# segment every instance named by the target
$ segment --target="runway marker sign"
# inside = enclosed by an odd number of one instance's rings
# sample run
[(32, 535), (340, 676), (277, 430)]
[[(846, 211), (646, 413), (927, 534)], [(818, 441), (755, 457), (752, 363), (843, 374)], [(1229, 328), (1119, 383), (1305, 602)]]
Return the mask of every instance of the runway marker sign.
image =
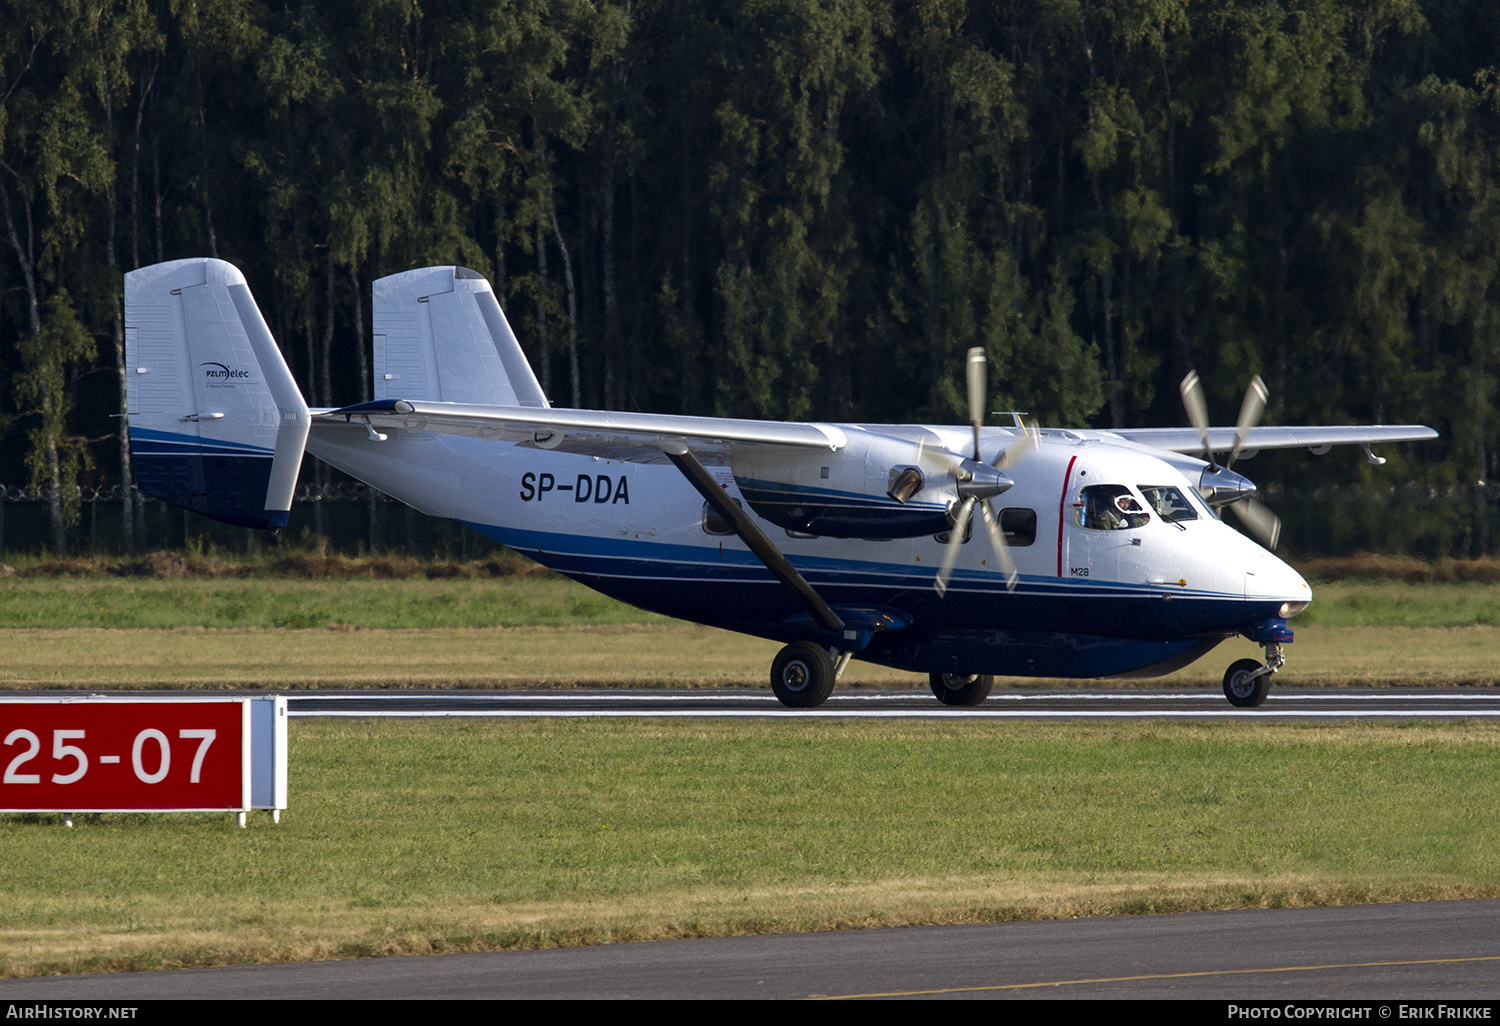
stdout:
[(153, 699), (83, 696), (0, 700), (0, 812), (60, 812), (66, 814), (99, 812), (229, 811), (238, 813), (241, 827), (249, 810), (270, 809), (276, 821), (286, 805), (287, 708), (285, 696), (195, 699)]

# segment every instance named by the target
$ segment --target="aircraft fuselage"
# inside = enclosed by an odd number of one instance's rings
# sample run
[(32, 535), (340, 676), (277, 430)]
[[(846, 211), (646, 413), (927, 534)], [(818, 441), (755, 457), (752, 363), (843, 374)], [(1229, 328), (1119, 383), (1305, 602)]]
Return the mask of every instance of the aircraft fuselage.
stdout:
[[(943, 597), (932, 586), (947, 543), (930, 534), (884, 539), (803, 535), (760, 520), (760, 526), (818, 593), (834, 608), (866, 610), (899, 618), (905, 629), (874, 633), (857, 658), (918, 672), (1079, 678), (1163, 673), (1196, 659), (1222, 640), (1299, 611), (1311, 598), (1307, 583), (1285, 563), (1217, 518), (1177, 467), (1137, 446), (1053, 433), (1010, 476), (1016, 483), (990, 503), (1002, 520), (1019, 578), (1010, 590), (985, 530), (971, 530)], [(674, 617), (782, 641), (811, 636), (798, 601), (733, 533), (718, 533), (701, 497), (671, 463), (582, 454), (435, 432), (392, 430), (379, 442), (361, 424), (316, 423), (306, 448), (335, 466), (428, 514), (452, 518), (595, 590), (639, 607)], [(728, 463), (709, 467), (731, 498), (752, 509)], [(960, 452), (967, 428), (913, 428), (948, 439), (947, 448)], [(899, 434), (901, 428), (848, 426), (848, 430)], [(930, 507), (946, 498), (936, 490), (916, 496)], [(993, 429), (994, 444), (996, 452), (1014, 435)], [(809, 502), (821, 501), (816, 485), (804, 488)], [(838, 469), (838, 453), (824, 462)]]

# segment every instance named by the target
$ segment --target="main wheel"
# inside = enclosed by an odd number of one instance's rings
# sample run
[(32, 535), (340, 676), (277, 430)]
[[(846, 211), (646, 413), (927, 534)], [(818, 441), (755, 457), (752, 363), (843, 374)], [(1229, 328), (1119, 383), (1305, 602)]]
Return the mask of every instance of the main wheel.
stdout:
[(835, 684), (835, 670), (832, 658), (827, 650), (812, 642), (798, 641), (785, 646), (773, 660), (770, 676), (772, 691), (783, 705), (795, 708), (811, 708), (823, 704), (831, 694)]
[(992, 675), (974, 675), (939, 673), (931, 673), (929, 677), (930, 688), (937, 699), (945, 705), (954, 706), (976, 706), (982, 703), (990, 693), (994, 679)]
[(1234, 662), (1228, 669), (1223, 679), (1223, 688), (1225, 696), (1232, 705), (1238, 707), (1256, 707), (1264, 702), (1270, 690), (1272, 674), (1266, 673), (1252, 679), (1251, 675), (1261, 668), (1262, 664), (1253, 659), (1245, 659)]

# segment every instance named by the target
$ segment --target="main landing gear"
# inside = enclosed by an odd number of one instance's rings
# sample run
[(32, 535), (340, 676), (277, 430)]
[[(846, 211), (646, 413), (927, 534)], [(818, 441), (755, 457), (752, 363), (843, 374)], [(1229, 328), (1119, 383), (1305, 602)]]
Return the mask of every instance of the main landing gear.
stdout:
[(993, 675), (933, 673), (929, 676), (929, 685), (935, 697), (942, 703), (949, 706), (977, 706), (987, 698), (993, 686)]
[(1265, 644), (1266, 662), (1262, 664), (1252, 659), (1239, 660), (1229, 667), (1223, 679), (1224, 695), (1233, 706), (1245, 708), (1260, 706), (1265, 700), (1270, 690), (1272, 676), (1284, 666), (1285, 656), (1281, 643), (1272, 641)]
[[(822, 705), (831, 694), (836, 683), (853, 654), (825, 648), (811, 641), (798, 641), (784, 646), (773, 661), (770, 676), (773, 693), (783, 705), (793, 708), (812, 708)], [(977, 706), (987, 698), (993, 686), (994, 676), (985, 674), (931, 673), (928, 679), (934, 697), (947, 706)]]
[(773, 660), (770, 675), (771, 687), (776, 697), (783, 705), (793, 708), (810, 708), (822, 705), (831, 694), (838, 678), (849, 661), (853, 653), (843, 652), (835, 662), (834, 651), (820, 646), (810, 641), (798, 641), (785, 646)]

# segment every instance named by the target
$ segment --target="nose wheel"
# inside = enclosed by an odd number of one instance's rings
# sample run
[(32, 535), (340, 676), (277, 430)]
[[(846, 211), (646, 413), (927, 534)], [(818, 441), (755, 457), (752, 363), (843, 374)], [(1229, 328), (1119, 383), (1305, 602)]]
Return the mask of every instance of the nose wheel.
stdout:
[(1259, 707), (1265, 700), (1270, 690), (1272, 676), (1284, 665), (1285, 657), (1280, 644), (1266, 644), (1266, 662), (1262, 664), (1252, 659), (1239, 660), (1229, 667), (1223, 678), (1223, 692), (1232, 706), (1243, 708)]

